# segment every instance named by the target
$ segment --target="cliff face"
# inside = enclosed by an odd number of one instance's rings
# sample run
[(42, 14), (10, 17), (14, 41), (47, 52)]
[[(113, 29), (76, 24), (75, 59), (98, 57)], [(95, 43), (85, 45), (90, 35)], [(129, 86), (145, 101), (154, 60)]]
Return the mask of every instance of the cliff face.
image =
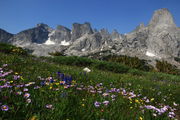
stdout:
[(0, 29), (0, 42), (6, 42), (4, 43), (9, 42), (9, 39), (13, 37), (13, 34), (9, 33), (2, 29)]
[(71, 30), (63, 26), (58, 25), (56, 29), (51, 29), (48, 25), (44, 24), (39, 24), (35, 27), (21, 32), (15, 35), (8, 33), (3, 30), (0, 30), (0, 42), (6, 42), (10, 43), (30, 49), (34, 50), (33, 54), (40, 56), (46, 56), (50, 52), (60, 51), (67, 55), (88, 56), (92, 56), (90, 55), (97, 53), (101, 53), (98, 55), (105, 55), (107, 50), (109, 54), (126, 55), (133, 56), (137, 56), (144, 59), (158, 59), (173, 60), (174, 57), (180, 57), (180, 29), (175, 25), (174, 20), (171, 14), (167, 9), (163, 8), (155, 11), (148, 25), (141, 24), (133, 31), (127, 34), (120, 34), (115, 30), (110, 34), (107, 29), (102, 29), (98, 31), (92, 29), (90, 23), (78, 24), (80, 23), (74, 23)]

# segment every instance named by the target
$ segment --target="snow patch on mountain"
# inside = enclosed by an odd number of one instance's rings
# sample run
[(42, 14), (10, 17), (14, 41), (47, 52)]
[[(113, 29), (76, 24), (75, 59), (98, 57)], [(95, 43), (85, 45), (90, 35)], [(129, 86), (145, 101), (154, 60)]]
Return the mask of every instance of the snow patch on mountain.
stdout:
[(156, 55), (148, 51), (146, 53), (147, 56), (151, 57), (155, 57)]
[(62, 40), (60, 45), (67, 46), (71, 45), (70, 44), (70, 42), (66, 42), (66, 40), (63, 41)]
[(48, 45), (54, 45), (56, 43), (52, 41), (51, 41), (49, 37), (48, 40), (43, 44)]

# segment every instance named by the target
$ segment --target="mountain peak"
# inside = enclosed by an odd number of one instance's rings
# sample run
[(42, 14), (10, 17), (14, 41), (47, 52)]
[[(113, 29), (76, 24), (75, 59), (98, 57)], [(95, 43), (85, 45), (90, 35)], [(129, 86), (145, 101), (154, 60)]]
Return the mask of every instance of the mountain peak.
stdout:
[(90, 23), (86, 22), (83, 24), (75, 23), (73, 24), (72, 33), (72, 39), (77, 39), (81, 37), (82, 35), (87, 34), (93, 34), (93, 31), (91, 27)]
[(172, 27), (176, 26), (174, 22), (173, 16), (172, 15), (167, 8), (161, 8), (163, 9), (156, 10), (153, 15), (152, 19), (150, 21), (149, 26), (155, 27), (158, 26), (162, 26), (160, 27), (167, 26), (174, 26)]
[(35, 26), (40, 27), (50, 27), (46, 24), (42, 23), (39, 23)]

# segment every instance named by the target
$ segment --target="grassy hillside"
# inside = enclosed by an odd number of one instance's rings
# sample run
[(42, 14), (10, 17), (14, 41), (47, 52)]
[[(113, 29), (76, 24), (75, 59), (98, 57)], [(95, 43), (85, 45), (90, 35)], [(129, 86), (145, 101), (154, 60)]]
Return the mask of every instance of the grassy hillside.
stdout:
[[(0, 51), (0, 104), (1, 108), (0, 113), (0, 119), (17, 120), (25, 119), (34, 120), (38, 119), (49, 120), (88, 120), (101, 119), (110, 120), (108, 119), (116, 120), (137, 119), (141, 120), (143, 119), (147, 120), (152, 119), (180, 119), (180, 77), (178, 76), (168, 74), (152, 72), (145, 72), (125, 66), (115, 62), (107, 62), (76, 57), (63, 57), (47, 58), (45, 57), (39, 58), (25, 54), (13, 52), (6, 53), (8, 52)], [(87, 66), (92, 72), (87, 73), (82, 70)]]

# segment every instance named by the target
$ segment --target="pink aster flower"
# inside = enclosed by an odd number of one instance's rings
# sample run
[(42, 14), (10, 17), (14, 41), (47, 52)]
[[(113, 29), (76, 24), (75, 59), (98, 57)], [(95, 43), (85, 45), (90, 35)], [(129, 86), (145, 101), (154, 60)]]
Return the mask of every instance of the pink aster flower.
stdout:
[(25, 98), (29, 98), (30, 96), (30, 94), (29, 93), (25, 93), (24, 96)]

